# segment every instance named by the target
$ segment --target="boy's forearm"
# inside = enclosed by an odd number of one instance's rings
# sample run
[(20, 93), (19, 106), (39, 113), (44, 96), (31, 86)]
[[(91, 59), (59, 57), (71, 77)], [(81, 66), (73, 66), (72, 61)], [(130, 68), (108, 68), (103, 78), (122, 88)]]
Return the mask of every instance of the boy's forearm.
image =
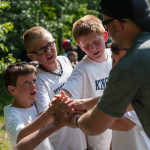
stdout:
[(136, 124), (125, 117), (121, 117), (123, 118), (118, 118), (112, 125), (110, 128), (110, 129), (120, 131), (128, 131), (134, 127), (135, 127)]
[(100, 95), (99, 97), (91, 98), (86, 101), (88, 102), (85, 102), (85, 104), (89, 111), (89, 109), (91, 109), (96, 105), (100, 98)]
[(101, 97), (96, 97), (94, 98), (80, 99), (75, 99), (76, 103), (75, 104), (75, 109), (80, 110), (87, 110), (87, 111), (91, 109), (96, 105), (100, 98)]
[(17, 143), (13, 150), (32, 150), (41, 143), (44, 139), (57, 130), (61, 128), (61, 126), (57, 126), (57, 125), (53, 123), (49, 125), (40, 129), (41, 130), (36, 131), (25, 137)]

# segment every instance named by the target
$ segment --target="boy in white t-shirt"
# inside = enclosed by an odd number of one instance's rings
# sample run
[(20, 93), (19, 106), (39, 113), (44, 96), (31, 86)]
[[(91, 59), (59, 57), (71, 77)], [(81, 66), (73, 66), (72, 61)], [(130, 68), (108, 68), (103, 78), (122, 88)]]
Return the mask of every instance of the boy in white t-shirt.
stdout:
[[(150, 140), (147, 136), (143, 129), (141, 124), (135, 112), (135, 111), (130, 109), (130, 110), (125, 113), (124, 117), (116, 120), (113, 124), (111, 128), (112, 130), (112, 150), (142, 150), (140, 149), (146, 150), (150, 150)], [(120, 59), (126, 54), (127, 50), (126, 48), (122, 49), (119, 49), (115, 43), (113, 43), (111, 44), (112, 58), (112, 63), (113, 67), (117, 64)], [(131, 105), (130, 107), (132, 107)]]
[[(86, 15), (75, 22), (73, 26), (73, 34), (74, 38), (81, 49), (83, 51), (87, 54), (77, 65), (73, 71), (71, 75), (64, 86), (63, 89), (68, 96), (73, 98), (74, 99), (81, 99), (99, 96), (101, 96), (106, 86), (106, 83), (108, 79), (109, 73), (112, 67), (111, 51), (108, 49), (105, 50), (105, 41), (106, 43), (108, 38), (108, 34), (105, 30), (101, 22), (96, 16), (90, 15)], [(112, 135), (110, 128), (103, 133), (99, 135), (95, 136), (91, 136), (87, 135), (87, 138), (88, 150), (109, 150), (110, 146), (111, 138), (111, 133)]]
[[(5, 84), (8, 90), (13, 97), (14, 98), (14, 102), (13, 103), (9, 105), (4, 107), (4, 114), (6, 129), (8, 136), (12, 146), (13, 148), (20, 140), (20, 143), (22, 139), (24, 141), (24, 145), (20, 148), (21, 150), (26, 149), (31, 150), (35, 148), (37, 150), (53, 150), (53, 148), (47, 137), (48, 136), (57, 130), (66, 125), (67, 121), (66, 114), (59, 110), (65, 109), (64, 108), (63, 104), (58, 106), (56, 102), (48, 108), (43, 114), (38, 117), (39, 114), (33, 102), (35, 101), (36, 96), (37, 92), (36, 77), (36, 69), (33, 65), (22, 62), (18, 63), (13, 63), (9, 65), (8, 66), (3, 73), (3, 76)], [(44, 125), (48, 124), (48, 120), (54, 115), (52, 114), (57, 114), (55, 115), (56, 117), (54, 123), (43, 128)]]
[[(49, 106), (50, 101), (52, 100), (55, 95), (61, 92), (61, 90), (72, 71), (72, 67), (67, 57), (63, 56), (57, 56), (57, 52), (56, 47), (55, 40), (49, 31), (40, 26), (36, 26), (31, 28), (25, 32), (23, 36), (24, 42), (24, 46), (27, 52), (27, 56), (31, 58), (31, 59), (39, 62), (39, 65), (37, 69), (37, 84), (38, 90), (36, 100), (36, 105), (39, 112), (40, 113), (41, 113), (46, 110)], [(78, 150), (82, 150), (86, 149), (85, 138), (80, 130), (81, 129), (73, 129), (69, 127), (66, 126), (57, 131), (49, 136), (51, 142), (55, 150), (65, 150), (69, 149)]]

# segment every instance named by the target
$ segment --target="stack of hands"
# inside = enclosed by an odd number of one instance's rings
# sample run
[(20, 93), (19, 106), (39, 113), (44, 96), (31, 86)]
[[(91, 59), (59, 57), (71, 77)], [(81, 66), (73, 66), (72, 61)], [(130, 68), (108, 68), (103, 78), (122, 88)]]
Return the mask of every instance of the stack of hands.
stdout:
[(80, 116), (87, 111), (84, 104), (84, 101), (79, 99), (75, 100), (71, 99), (70, 98), (66, 96), (64, 92), (60, 92), (62, 93), (60, 95), (56, 95), (54, 99), (51, 101), (50, 105), (50, 109), (49, 109), (52, 113), (54, 120), (54, 124), (57, 126), (62, 127), (67, 125), (68, 126), (73, 128), (77, 128), (76, 122), (76, 118), (80, 118), (78, 117)]

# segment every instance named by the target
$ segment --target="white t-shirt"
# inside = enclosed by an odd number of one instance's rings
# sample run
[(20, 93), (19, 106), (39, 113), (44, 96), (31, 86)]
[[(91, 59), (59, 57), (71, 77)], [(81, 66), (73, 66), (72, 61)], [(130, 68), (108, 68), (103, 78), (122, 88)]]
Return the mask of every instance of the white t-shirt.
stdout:
[[(50, 100), (52, 100), (54, 96), (55, 95), (61, 92), (61, 90), (72, 71), (72, 67), (70, 63), (69, 59), (64, 56), (59, 56), (58, 55), (57, 60), (61, 63), (63, 71), (62, 76), (60, 76), (38, 69), (37, 78), (38, 93), (37, 94), (36, 103), (39, 113), (43, 112), (45, 110), (49, 107)], [(67, 127), (63, 127), (55, 132), (49, 136), (51, 142), (55, 150), (82, 150), (86, 149), (86, 142), (85, 137), (81, 131), (80, 129), (75, 129)]]
[(136, 111), (128, 111), (130, 112), (126, 112), (124, 116), (136, 124), (136, 126), (130, 130), (128, 131), (117, 131), (113, 130), (112, 133), (112, 150), (143, 150), (150, 150), (150, 140), (145, 133), (139, 120), (135, 112)]
[[(77, 65), (73, 71), (71, 75), (64, 86), (63, 89), (65, 89), (70, 92), (70, 93), (74, 99), (83, 98), (87, 98), (99, 96), (102, 96), (104, 90), (106, 86), (106, 82), (108, 81), (109, 73), (112, 68), (112, 64), (111, 53), (110, 49), (106, 49), (107, 57), (108, 55), (107, 61), (100, 63), (96, 62), (92, 60), (87, 56), (84, 57)], [(99, 135), (95, 136), (87, 136), (88, 148), (90, 150), (109, 150), (112, 134), (110, 128), (103, 133)]]
[[(29, 124), (39, 116), (38, 112), (34, 104), (32, 107), (28, 108), (19, 108), (15, 107), (7, 106), (4, 107), (4, 114), (6, 130), (10, 141), (13, 148), (16, 145), (17, 139), (20, 132), (25, 126)], [(46, 139), (41, 142), (34, 150), (53, 150), (53, 148), (47, 137)]]

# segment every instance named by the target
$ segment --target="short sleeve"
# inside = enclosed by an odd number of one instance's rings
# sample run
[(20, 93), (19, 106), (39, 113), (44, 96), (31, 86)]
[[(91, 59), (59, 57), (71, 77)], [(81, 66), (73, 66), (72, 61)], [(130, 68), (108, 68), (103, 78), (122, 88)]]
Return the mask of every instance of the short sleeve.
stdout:
[(75, 68), (65, 84), (63, 88), (64, 89), (68, 91), (69, 91), (69, 92), (72, 96), (74, 99), (81, 98), (83, 89), (84, 80), (83, 73), (83, 68), (82, 70), (80, 65), (80, 69), (77, 65), (76, 68)]
[(126, 63), (120, 64), (119, 63), (111, 70), (108, 82), (107, 83), (106, 88), (104, 91), (104, 93), (99, 103), (98, 104), (99, 109), (107, 114), (108, 114), (114, 117), (122, 117), (125, 112), (127, 107), (135, 97), (140, 86), (141, 82), (141, 81), (135, 73), (134, 69), (132, 67), (130, 68)]
[(47, 87), (43, 81), (39, 78), (37, 80), (37, 85), (38, 89), (37, 92), (38, 90), (37, 94), (36, 101), (35, 101), (39, 114), (46, 110), (48, 107), (50, 102), (50, 98), (49, 97), (51, 96), (49, 96)]
[(20, 132), (25, 126), (23, 122), (19, 119), (19, 114), (17, 112), (13, 111), (10, 110), (9, 107), (5, 107), (4, 110), (4, 115), (6, 130), (10, 141), (13, 148), (15, 145), (16, 145), (18, 136)]
[(126, 112), (124, 116), (133, 122), (137, 125), (141, 127), (142, 127), (142, 126), (134, 110), (132, 111)]

